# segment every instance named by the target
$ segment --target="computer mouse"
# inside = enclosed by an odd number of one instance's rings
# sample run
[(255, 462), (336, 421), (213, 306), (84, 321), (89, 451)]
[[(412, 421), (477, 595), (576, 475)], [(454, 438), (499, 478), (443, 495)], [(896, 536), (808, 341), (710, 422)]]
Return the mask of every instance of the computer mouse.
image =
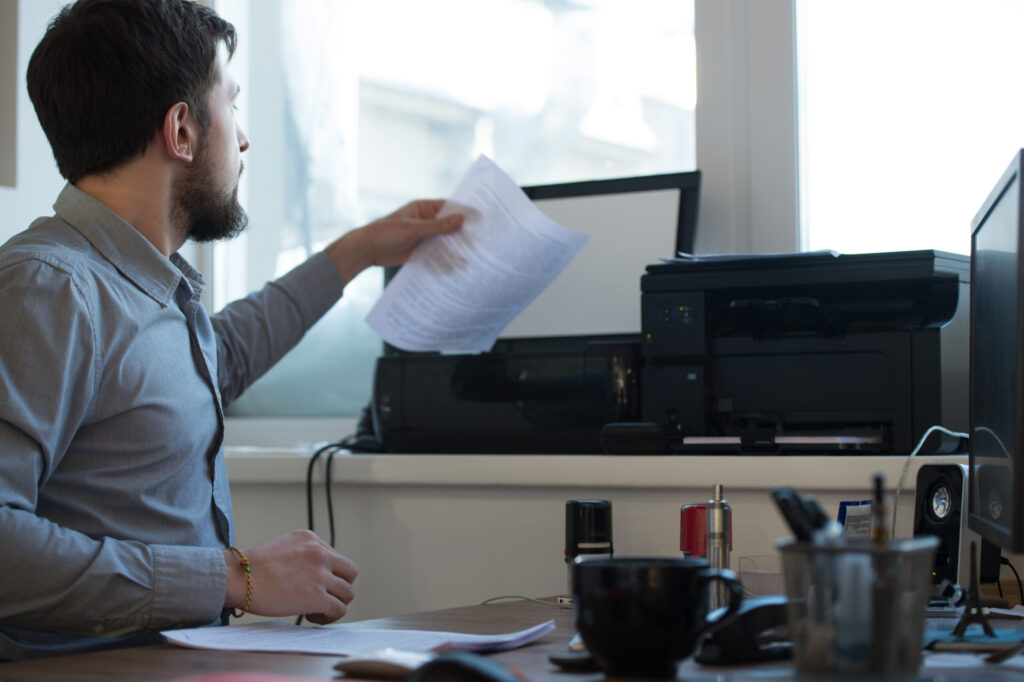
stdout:
[(416, 669), (406, 678), (407, 682), (526, 682), (527, 678), (521, 671), (511, 668), (492, 658), (469, 652), (458, 651), (441, 654)]

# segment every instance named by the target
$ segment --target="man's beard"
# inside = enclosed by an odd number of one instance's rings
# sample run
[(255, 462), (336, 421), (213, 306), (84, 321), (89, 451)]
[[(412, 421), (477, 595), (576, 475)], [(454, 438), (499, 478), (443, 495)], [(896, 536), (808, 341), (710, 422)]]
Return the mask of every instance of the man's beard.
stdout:
[[(181, 217), (188, 238), (197, 242), (208, 242), (234, 238), (244, 231), (248, 222), (248, 217), (238, 201), (238, 187), (237, 182), (229, 194), (220, 193), (215, 182), (213, 170), (207, 161), (207, 148), (201, 139), (200, 144), (193, 162), (191, 172), (179, 185), (176, 200), (176, 214)], [(239, 176), (243, 167), (240, 163)]]

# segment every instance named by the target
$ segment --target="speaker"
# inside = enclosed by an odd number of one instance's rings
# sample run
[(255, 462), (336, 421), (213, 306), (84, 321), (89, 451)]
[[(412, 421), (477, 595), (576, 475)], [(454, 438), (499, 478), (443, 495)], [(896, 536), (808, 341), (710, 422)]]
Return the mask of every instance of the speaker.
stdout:
[(938, 584), (945, 580), (967, 587), (970, 582), (970, 543), (977, 542), (979, 555), (979, 582), (995, 582), (999, 575), (1000, 551), (998, 547), (984, 539), (977, 533), (968, 529), (968, 466), (964, 464), (925, 464), (918, 470), (914, 522), (914, 536), (931, 535), (939, 538), (932, 578), (933, 584)]

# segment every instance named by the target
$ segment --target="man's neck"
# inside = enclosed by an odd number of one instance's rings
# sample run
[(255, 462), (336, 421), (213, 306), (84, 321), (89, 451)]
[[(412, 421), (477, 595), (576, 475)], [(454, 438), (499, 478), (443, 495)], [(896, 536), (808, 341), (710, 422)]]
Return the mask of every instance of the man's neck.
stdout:
[(173, 190), (174, 180), (169, 168), (164, 164), (153, 163), (147, 159), (148, 153), (110, 172), (84, 176), (75, 183), (76, 187), (99, 201), (128, 223), (157, 248), (163, 254), (168, 257), (182, 246), (185, 240), (185, 233), (173, 224)]

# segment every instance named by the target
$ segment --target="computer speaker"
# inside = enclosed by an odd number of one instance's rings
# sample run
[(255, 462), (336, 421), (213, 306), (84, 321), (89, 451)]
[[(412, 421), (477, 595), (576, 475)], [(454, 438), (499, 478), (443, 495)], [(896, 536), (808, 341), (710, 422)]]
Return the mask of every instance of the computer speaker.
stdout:
[(945, 580), (967, 587), (970, 582), (970, 542), (977, 542), (979, 555), (979, 582), (992, 582), (998, 580), (1000, 552), (997, 546), (984, 540), (975, 532), (968, 529), (968, 467), (964, 464), (924, 464), (919, 470), (917, 477), (914, 523), (914, 536), (931, 535), (938, 537), (939, 541), (932, 576), (932, 584), (938, 584)]

